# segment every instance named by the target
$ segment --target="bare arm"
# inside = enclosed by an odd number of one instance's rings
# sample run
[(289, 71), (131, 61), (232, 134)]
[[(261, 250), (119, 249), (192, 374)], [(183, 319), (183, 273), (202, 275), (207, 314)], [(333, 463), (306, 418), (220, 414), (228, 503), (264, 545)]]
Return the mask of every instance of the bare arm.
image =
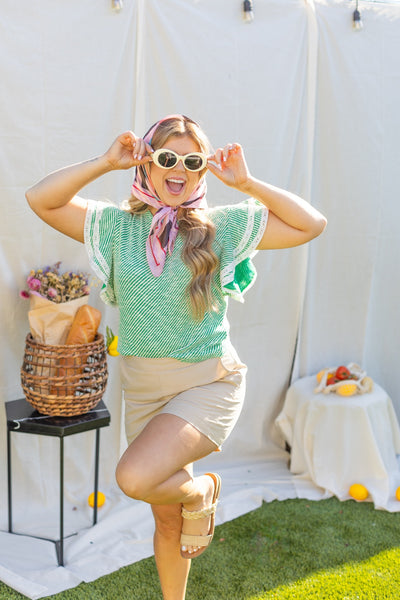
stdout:
[(325, 217), (307, 202), (294, 194), (252, 178), (242, 189), (243, 192), (260, 201), (269, 208), (270, 212), (268, 218), (267, 226), (257, 249), (275, 249), (292, 247), (306, 243), (321, 234), (325, 227), (327, 222)]
[(270, 210), (267, 226), (257, 249), (272, 249), (293, 247), (307, 242), (318, 236), (324, 229), (327, 223), (326, 219), (321, 213), (300, 197), (288, 191), (278, 188), (256, 179), (249, 174), (241, 146), (237, 144), (231, 144), (217, 150), (213, 156), (209, 158), (208, 167), (218, 178), (228, 185), (262, 202)]
[(63, 168), (50, 174), (27, 191), (26, 198), (31, 208), (41, 219), (54, 228), (68, 236), (80, 242), (84, 242), (84, 226), (87, 202), (75, 195), (89, 183), (110, 170), (108, 166), (101, 157), (95, 159)]
[(84, 225), (87, 205), (86, 201), (76, 195), (84, 187), (99, 177), (114, 169), (126, 169), (149, 161), (143, 141), (131, 132), (126, 132), (118, 137), (107, 152), (103, 155), (90, 160), (63, 168), (50, 174), (26, 191), (26, 198), (31, 208), (41, 219), (54, 228), (68, 236), (80, 242), (84, 242)]

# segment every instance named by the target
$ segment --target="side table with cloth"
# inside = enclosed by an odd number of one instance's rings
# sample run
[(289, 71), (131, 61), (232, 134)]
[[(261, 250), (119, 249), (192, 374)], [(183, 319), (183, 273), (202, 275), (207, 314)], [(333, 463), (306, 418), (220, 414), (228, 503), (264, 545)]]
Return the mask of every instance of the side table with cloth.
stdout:
[(283, 408), (274, 423), (291, 449), (290, 470), (294, 474), (310, 478), (313, 483), (343, 500), (349, 499), (349, 487), (355, 483), (362, 483), (369, 491), (370, 497), (377, 508), (387, 508), (394, 497), (396, 488), (400, 485), (400, 472), (396, 454), (400, 454), (400, 429), (391, 400), (385, 391), (375, 382), (373, 392), (346, 397), (333, 393), (313, 393), (317, 383), (315, 375), (297, 380), (287, 391)]

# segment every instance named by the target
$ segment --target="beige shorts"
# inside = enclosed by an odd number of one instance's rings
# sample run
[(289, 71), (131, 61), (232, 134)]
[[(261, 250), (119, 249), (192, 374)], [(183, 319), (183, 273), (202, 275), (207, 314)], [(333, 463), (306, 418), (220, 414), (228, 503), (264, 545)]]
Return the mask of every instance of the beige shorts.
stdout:
[(131, 356), (122, 356), (120, 361), (122, 386), (125, 404), (125, 424), (127, 439), (130, 444), (154, 416), (164, 413), (176, 415), (191, 424), (220, 447), (232, 430), (241, 412), (245, 393), (245, 379), (247, 368), (240, 360), (233, 348), (221, 358), (213, 358), (197, 363), (184, 362), (171, 358), (146, 358)]

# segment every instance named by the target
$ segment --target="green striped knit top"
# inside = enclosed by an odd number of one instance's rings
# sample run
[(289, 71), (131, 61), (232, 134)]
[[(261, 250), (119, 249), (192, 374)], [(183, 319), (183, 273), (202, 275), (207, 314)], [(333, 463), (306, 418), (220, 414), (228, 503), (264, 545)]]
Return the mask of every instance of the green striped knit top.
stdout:
[(152, 218), (150, 210), (140, 214), (133, 215), (111, 204), (89, 201), (85, 225), (85, 244), (92, 268), (103, 283), (100, 295), (105, 303), (119, 308), (120, 317), (118, 350), (120, 354), (154, 358), (171, 357), (182, 361), (196, 362), (223, 355), (229, 343), (229, 324), (226, 317), (228, 298), (232, 297), (243, 302), (243, 294), (255, 280), (256, 272), (251, 259), (266, 227), (268, 212), (266, 207), (253, 198), (238, 204), (206, 209), (209, 217), (216, 226), (216, 236), (213, 248), (219, 259), (219, 267), (213, 276), (212, 291), (217, 311), (207, 311), (202, 321), (195, 321), (192, 316), (189, 297), (186, 289), (191, 279), (191, 272), (181, 259), (183, 236), (178, 232), (173, 253), (167, 256), (162, 274), (157, 278), (151, 273), (146, 256), (146, 240), (149, 234)]

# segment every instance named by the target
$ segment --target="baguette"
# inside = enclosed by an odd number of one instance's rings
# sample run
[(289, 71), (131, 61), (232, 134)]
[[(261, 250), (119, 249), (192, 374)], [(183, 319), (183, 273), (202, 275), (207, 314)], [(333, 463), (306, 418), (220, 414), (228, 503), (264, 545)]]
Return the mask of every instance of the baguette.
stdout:
[(101, 319), (101, 312), (93, 307), (85, 305), (79, 308), (76, 313), (66, 340), (66, 345), (79, 344), (86, 344), (94, 341)]

